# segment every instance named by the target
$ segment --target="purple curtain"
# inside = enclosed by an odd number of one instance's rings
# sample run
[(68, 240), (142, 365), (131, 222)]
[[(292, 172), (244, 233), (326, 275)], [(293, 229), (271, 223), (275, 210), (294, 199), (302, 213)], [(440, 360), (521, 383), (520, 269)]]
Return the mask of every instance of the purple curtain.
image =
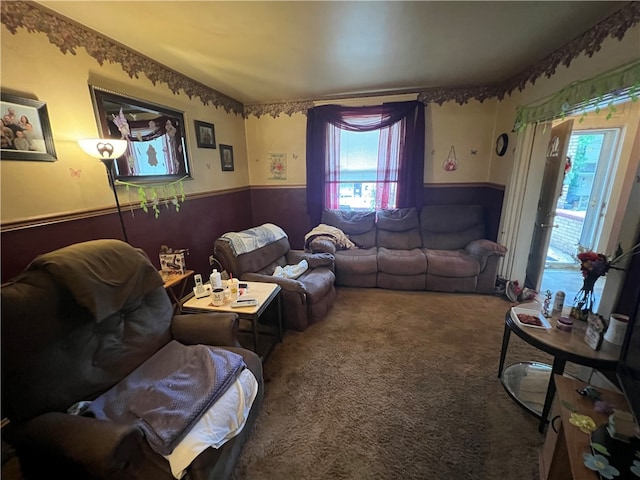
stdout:
[[(323, 208), (337, 208), (336, 201), (338, 194), (337, 174), (339, 170), (340, 130), (363, 132), (381, 129), (380, 138), (378, 166), (378, 181), (388, 181), (397, 169), (398, 175), (396, 206), (400, 208), (414, 206), (420, 209), (423, 199), (423, 191), (425, 127), (424, 103), (416, 101), (386, 103), (382, 105), (359, 107), (348, 107), (336, 105), (326, 105), (313, 108), (308, 110), (306, 159), (307, 173), (307, 211), (313, 225), (319, 224)], [(382, 201), (380, 207), (385, 209), (389, 199), (389, 185), (379, 184), (382, 190), (378, 192)]]

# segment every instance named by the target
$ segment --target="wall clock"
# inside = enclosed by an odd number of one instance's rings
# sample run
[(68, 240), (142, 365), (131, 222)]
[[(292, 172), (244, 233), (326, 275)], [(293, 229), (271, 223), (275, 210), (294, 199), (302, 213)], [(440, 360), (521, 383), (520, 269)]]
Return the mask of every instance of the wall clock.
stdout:
[(508, 145), (508, 137), (507, 133), (501, 133), (503, 134), (499, 135), (496, 141), (496, 145), (495, 149), (498, 156), (503, 156), (506, 152)]

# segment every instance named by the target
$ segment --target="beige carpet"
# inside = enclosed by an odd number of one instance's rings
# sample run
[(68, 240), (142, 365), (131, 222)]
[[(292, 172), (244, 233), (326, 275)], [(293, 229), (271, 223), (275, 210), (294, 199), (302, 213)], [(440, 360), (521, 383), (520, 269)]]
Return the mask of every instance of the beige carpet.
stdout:
[[(537, 429), (537, 420), (518, 406), (507, 396), (497, 376), (505, 313), (511, 305), (505, 300), (494, 296), (340, 288), (337, 301), (325, 320), (302, 332), (287, 332), (283, 343), (277, 346), (265, 366), (266, 388), (263, 408), (233, 474), (236, 480), (331, 479), (538, 480), (538, 449), (544, 439)], [(549, 358), (512, 334), (506, 364), (529, 360), (549, 362)]]

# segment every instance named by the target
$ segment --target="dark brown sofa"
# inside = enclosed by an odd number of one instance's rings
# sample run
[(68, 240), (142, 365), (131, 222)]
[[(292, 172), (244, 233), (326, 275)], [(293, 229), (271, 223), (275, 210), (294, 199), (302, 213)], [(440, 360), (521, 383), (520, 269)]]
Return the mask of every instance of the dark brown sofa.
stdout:
[[(300, 250), (291, 250), (287, 235), (278, 227), (270, 223), (239, 232), (228, 232), (214, 241), (214, 256), (228, 273), (244, 281), (278, 283), (282, 289), (283, 321), (285, 328), (303, 331), (311, 324), (320, 321), (334, 304), (336, 297), (334, 267), (334, 256), (327, 253), (314, 254)], [(276, 277), (272, 276), (278, 266), (296, 265), (306, 259), (309, 269), (296, 279)], [(246, 239), (254, 246), (245, 251), (241, 251), (230, 241), (238, 235)], [(274, 236), (262, 236), (260, 241), (255, 239), (270, 230), (280, 233)]]
[(339, 249), (328, 235), (306, 236), (305, 245), (309, 251), (332, 253), (335, 257), (336, 286), (375, 287), (391, 289), (490, 293), (494, 291), (499, 259), (505, 254), (506, 248), (486, 238), (483, 206), (477, 205), (432, 205), (423, 207), (419, 213), (415, 208), (381, 210), (374, 212), (366, 212), (335, 210), (324, 210), (320, 223), (339, 228), (358, 248)]
[(261, 405), (264, 389), (261, 362), (253, 352), (240, 348), (235, 336), (238, 328), (238, 315), (218, 313), (173, 316), (173, 309), (158, 272), (143, 252), (117, 240), (98, 240), (74, 245), (37, 257), (21, 275), (2, 287), (2, 416), (11, 422), (2, 430), (3, 442), (8, 440), (18, 454), (24, 478), (105, 479), (140, 479), (169, 480), (174, 478), (166, 458), (150, 447), (139, 424), (120, 424), (87, 416), (69, 415), (66, 410), (77, 402), (93, 400), (123, 379), (172, 341), (188, 344), (217, 345), (240, 355), (258, 382), (258, 392), (243, 430), (218, 449), (206, 448), (187, 468), (186, 479), (222, 479), (229, 478)]

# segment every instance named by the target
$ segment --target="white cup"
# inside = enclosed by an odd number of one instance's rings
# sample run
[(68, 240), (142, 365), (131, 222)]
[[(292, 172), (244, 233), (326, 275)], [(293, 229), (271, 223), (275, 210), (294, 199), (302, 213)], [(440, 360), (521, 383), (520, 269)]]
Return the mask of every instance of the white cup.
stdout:
[(609, 324), (604, 336), (604, 340), (615, 345), (621, 345), (623, 344), (626, 331), (629, 320), (628, 316), (622, 314), (614, 313), (610, 315), (610, 319)]
[(212, 302), (214, 306), (222, 306), (225, 302), (224, 288), (214, 288), (211, 294), (212, 298)]
[(228, 283), (230, 291), (230, 299), (233, 301), (237, 300), (239, 295), (239, 280), (236, 278), (231, 278)]

